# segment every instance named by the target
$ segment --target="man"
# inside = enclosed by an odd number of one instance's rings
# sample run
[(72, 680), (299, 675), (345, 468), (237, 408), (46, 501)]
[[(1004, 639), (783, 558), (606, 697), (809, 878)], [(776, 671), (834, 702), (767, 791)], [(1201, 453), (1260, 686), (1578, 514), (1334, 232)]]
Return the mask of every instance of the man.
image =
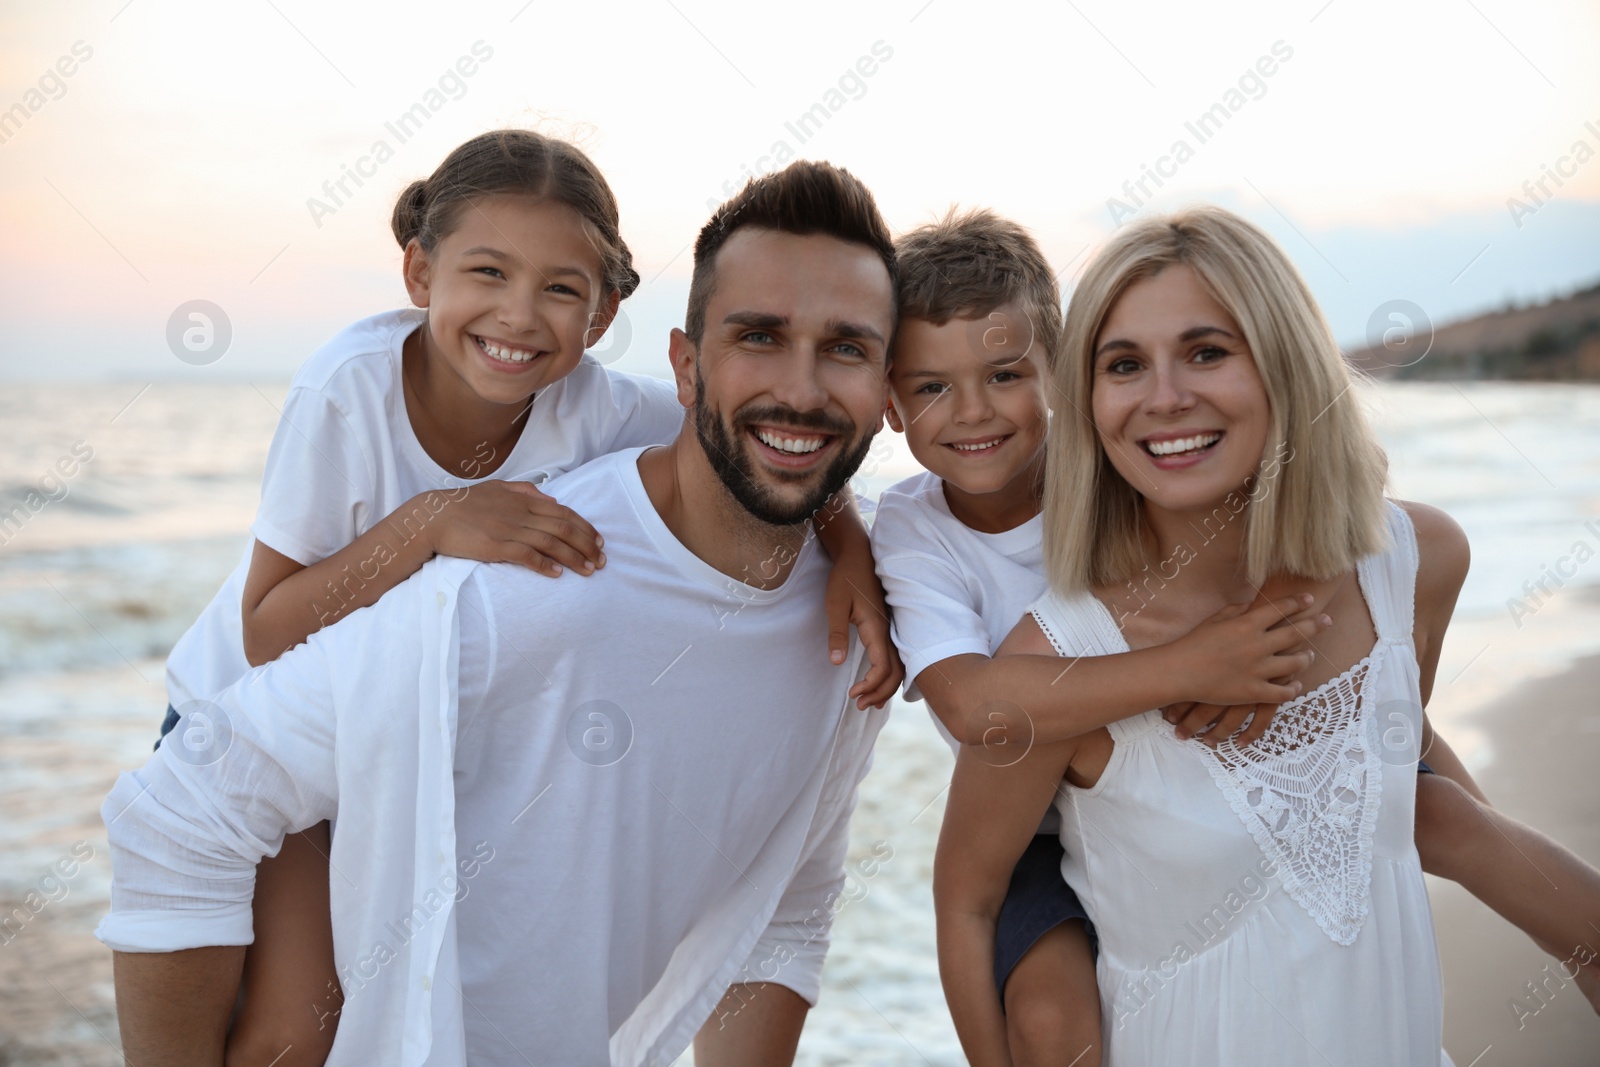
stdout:
[(883, 714), (846, 710), (854, 670), (818, 671), (827, 570), (807, 521), (852, 475), (880, 424), (894, 305), (892, 241), (868, 191), (829, 164), (798, 163), (752, 184), (716, 212), (699, 237), (685, 330), (673, 332), (669, 354), (689, 421), (671, 446), (606, 456), (547, 486), (605, 534), (608, 565), (584, 582), (553, 582), (518, 567), (438, 559), (373, 606), (324, 631), (216, 698), (220, 752), (198, 761), (172, 745), (117, 783), (104, 808), (114, 856), (113, 908), (98, 933), (113, 949), (125, 1050), (130, 1064), (218, 1063), (250, 925), (253, 868), (288, 833), (336, 816), (331, 862), (336, 954), (345, 997), (330, 1063), (669, 1064), (700, 1030), (699, 1063), (789, 1063), (817, 988), (856, 790)]

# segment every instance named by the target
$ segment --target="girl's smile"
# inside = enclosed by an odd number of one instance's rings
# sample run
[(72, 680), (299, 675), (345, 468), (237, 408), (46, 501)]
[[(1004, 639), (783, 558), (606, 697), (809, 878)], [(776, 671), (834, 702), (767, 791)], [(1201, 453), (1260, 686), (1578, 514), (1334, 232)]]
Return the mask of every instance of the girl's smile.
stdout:
[(428, 327), (423, 339), (430, 364), (440, 363), (451, 372), (439, 376), (437, 383), (466, 401), (470, 397), (495, 405), (524, 405), (532, 394), (567, 375), (578, 363), (588, 342), (596, 340), (614, 312), (614, 304), (603, 300), (603, 265), (577, 213), (563, 204), (508, 196), (489, 196), (462, 205), (454, 227), (430, 253), (408, 249), (406, 279), (414, 303), (429, 310)]

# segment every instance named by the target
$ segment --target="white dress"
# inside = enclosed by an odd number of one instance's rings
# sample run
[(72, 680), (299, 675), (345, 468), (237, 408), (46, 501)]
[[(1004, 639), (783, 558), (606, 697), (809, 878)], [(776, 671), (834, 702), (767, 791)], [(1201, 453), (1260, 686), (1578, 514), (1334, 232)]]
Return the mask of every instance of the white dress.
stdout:
[[(1393, 548), (1359, 562), (1358, 579), (1378, 636), (1371, 654), (1329, 682), (1282, 708), (1264, 737), (1246, 749), (1180, 741), (1156, 710), (1111, 725), (1115, 751), (1094, 789), (1061, 786), (1055, 803), (1062, 819), (1063, 873), (1094, 921), (1101, 941), (1098, 970), (1108, 1066), (1200, 1064), (1327, 1067), (1442, 1064), (1442, 987), (1429, 903), (1412, 832), (1421, 722), (1418, 667), (1412, 642), (1417, 547), (1409, 517), (1391, 502), (1389, 524)], [(1114, 654), (1129, 647), (1107, 609), (1093, 595), (1045, 596), (1031, 612), (1061, 656)]]

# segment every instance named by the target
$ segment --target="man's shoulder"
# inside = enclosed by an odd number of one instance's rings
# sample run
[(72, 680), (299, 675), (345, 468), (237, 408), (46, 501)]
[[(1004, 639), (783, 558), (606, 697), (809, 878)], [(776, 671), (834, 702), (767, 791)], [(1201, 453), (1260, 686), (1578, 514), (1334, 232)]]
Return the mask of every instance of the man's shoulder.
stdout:
[(603, 504), (614, 504), (627, 495), (630, 487), (640, 481), (637, 468), (638, 458), (647, 448), (641, 446), (619, 450), (599, 456), (572, 469), (548, 479), (539, 487), (542, 491), (582, 514), (583, 510), (575, 501), (593, 501)]
[[(540, 491), (585, 519), (606, 539), (607, 555), (614, 561), (623, 556), (631, 558), (637, 554), (625, 551), (627, 545), (641, 546), (650, 543), (641, 531), (643, 520), (639, 512), (641, 499), (648, 504), (638, 470), (638, 458), (647, 448), (638, 446), (606, 454), (552, 477), (544, 478), (544, 470), (497, 471), (496, 477), (537, 483)], [(532, 577), (544, 599), (595, 588), (586, 580), (577, 583), (550, 579), (517, 563), (480, 564), (476, 580), (498, 589), (508, 581), (511, 589), (520, 589), (523, 581)]]

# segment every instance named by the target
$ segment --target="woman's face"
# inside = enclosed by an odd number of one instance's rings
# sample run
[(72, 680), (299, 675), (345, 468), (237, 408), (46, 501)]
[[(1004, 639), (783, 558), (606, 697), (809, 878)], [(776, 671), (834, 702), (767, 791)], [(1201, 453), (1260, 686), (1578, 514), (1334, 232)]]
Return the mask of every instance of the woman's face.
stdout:
[(1237, 323), (1209, 293), (1191, 267), (1177, 264), (1129, 286), (1113, 305), (1096, 340), (1092, 392), (1093, 419), (1103, 447), (1116, 471), (1151, 504), (1172, 511), (1210, 510), (1241, 488), (1261, 464), (1270, 424), (1270, 404), (1252, 354)]

